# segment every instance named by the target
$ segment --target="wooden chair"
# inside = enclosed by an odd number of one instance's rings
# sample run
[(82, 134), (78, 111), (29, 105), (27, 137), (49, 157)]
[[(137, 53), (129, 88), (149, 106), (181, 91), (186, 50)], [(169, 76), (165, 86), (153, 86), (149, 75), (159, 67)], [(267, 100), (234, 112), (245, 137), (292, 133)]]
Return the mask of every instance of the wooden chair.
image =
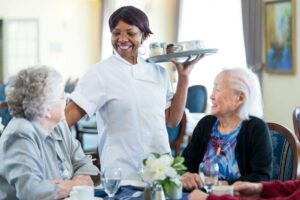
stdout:
[(273, 167), (272, 180), (279, 180), (284, 181), (294, 179), (300, 179), (300, 145), (298, 140), (294, 133), (293, 133), (287, 128), (279, 124), (269, 122), (268, 125), (272, 140), (273, 152)]
[(293, 122), (294, 130), (296, 135), (300, 142), (300, 107), (296, 107), (293, 112)]
[(181, 145), (183, 141), (184, 135), (185, 137), (186, 123), (186, 114), (184, 113), (181, 121), (177, 127), (173, 128), (167, 127), (167, 128), (169, 139), (170, 146), (172, 151), (176, 152), (175, 153), (171, 153), (175, 156), (179, 156), (181, 152)]
[(8, 108), (8, 103), (6, 102), (1, 102), (0, 105), (0, 109), (7, 108)]

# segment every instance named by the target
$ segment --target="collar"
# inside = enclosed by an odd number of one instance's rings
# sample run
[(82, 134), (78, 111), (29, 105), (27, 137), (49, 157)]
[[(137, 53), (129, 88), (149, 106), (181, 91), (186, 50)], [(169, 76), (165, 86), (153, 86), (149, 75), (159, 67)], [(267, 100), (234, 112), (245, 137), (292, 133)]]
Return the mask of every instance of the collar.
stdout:
[(113, 56), (119, 60), (130, 66), (133, 66), (138, 64), (143, 63), (145, 62), (143, 58), (138, 54), (137, 57), (137, 64), (132, 64), (122, 57), (120, 56), (116, 50), (113, 50)]

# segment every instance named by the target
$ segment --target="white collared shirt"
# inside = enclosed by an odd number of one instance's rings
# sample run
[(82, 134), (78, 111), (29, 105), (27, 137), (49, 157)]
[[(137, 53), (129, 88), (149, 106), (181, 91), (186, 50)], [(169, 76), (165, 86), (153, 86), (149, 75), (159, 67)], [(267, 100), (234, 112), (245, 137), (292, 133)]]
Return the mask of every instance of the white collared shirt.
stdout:
[(165, 110), (170, 106), (174, 93), (172, 92), (170, 82), (166, 70), (158, 65), (149, 63), (138, 57), (138, 63), (134, 65), (131, 64), (116, 54), (103, 61), (96, 64), (80, 79), (74, 91), (71, 95), (71, 99), (78, 105), (85, 110), (90, 117), (96, 112), (97, 123), (99, 138), (99, 151), (101, 166), (102, 169), (114, 167), (118, 167), (122, 168), (122, 178), (127, 180), (132, 179), (136, 180), (139, 179), (137, 172), (141, 161), (152, 152), (163, 153), (170, 152), (165, 119)]

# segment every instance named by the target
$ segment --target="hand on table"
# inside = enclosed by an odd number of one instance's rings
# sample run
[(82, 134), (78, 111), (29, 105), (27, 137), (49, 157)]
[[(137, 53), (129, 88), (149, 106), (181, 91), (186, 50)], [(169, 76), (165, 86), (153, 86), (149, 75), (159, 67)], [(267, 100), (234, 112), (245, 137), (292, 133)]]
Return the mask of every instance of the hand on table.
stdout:
[(199, 175), (197, 173), (193, 173), (187, 172), (183, 174), (182, 179), (182, 184), (185, 189), (190, 190), (197, 189), (202, 187), (202, 185)]
[(256, 183), (244, 182), (238, 181), (233, 184), (234, 191), (234, 195), (237, 196), (255, 197), (260, 196), (262, 189), (263, 189), (263, 185), (260, 183)]
[(92, 186), (94, 185), (92, 180), (90, 176), (86, 175), (80, 175), (72, 177), (72, 180), (68, 180), (56, 179), (52, 180), (52, 183), (56, 184), (58, 188), (57, 194), (57, 198), (64, 198), (68, 196), (72, 190), (73, 186), (82, 185)]
[(206, 200), (208, 196), (209, 195), (201, 191), (196, 189), (197, 190), (195, 190), (191, 193), (189, 194), (188, 199), (191, 200)]

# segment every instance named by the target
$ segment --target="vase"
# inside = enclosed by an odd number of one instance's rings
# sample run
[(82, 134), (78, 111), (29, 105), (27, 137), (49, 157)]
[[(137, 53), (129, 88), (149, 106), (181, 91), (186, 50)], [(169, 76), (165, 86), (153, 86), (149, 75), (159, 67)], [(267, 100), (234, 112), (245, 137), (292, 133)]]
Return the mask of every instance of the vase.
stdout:
[(180, 186), (174, 185), (168, 193), (166, 193), (167, 198), (170, 199), (175, 199), (173, 200), (178, 199), (182, 199), (182, 184), (178, 185)]

